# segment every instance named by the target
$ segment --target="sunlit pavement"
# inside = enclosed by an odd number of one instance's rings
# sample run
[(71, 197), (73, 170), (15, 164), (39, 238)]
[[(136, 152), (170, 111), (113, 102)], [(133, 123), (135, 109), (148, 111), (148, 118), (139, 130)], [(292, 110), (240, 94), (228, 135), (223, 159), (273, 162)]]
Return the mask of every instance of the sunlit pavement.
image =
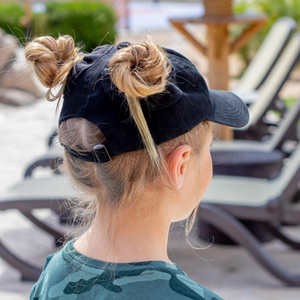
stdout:
[(169, 2), (162, 3), (150, 2), (144, 1), (146, 2), (131, 2), (129, 6), (130, 15), (128, 19), (128, 24), (130, 29), (135, 30), (154, 30), (152, 29), (161, 30), (170, 29), (170, 25), (168, 21), (169, 18), (176, 18), (184, 16), (187, 17), (197, 17), (203, 15), (204, 11), (203, 6), (199, 3), (167, 3)]
[[(293, 288), (287, 287), (269, 274), (241, 247), (224, 246), (214, 245), (205, 250), (193, 250), (184, 239), (182, 227), (176, 227), (173, 232), (169, 248), (170, 258), (175, 262), (195, 280), (213, 290), (225, 299), (256, 300), (256, 299), (273, 300), (285, 299), (294, 300), (300, 300), (300, 288)], [(35, 158), (47, 151), (46, 139), (56, 125), (55, 112), (56, 104), (41, 99), (33, 105), (20, 107), (11, 107), (0, 104), (0, 164), (1, 168), (0, 179), (0, 195), (11, 186), (21, 180), (26, 166)], [(46, 256), (55, 250), (52, 237), (38, 229), (16, 211), (1, 212), (0, 234), (1, 238), (10, 248), (15, 250), (23, 258), (37, 265), (42, 266)], [(138, 41), (141, 34), (150, 34), (158, 44), (173, 48), (187, 55), (197, 66), (202, 73), (207, 74), (207, 64), (205, 58), (200, 55), (177, 33), (170, 27), (166, 26), (159, 29), (151, 27), (126, 30), (120, 30), (119, 40)], [(13, 269), (0, 258), (0, 300), (27, 300), (33, 283), (21, 281), (19, 272)], [(266, 246), (270, 253), (291, 270), (300, 271), (300, 254), (277, 242), (270, 242)], [(300, 96), (299, 74), (296, 72), (288, 83), (283, 92), (285, 96)], [(57, 217), (47, 210), (38, 213), (44, 220), (58, 226)], [(201, 38), (205, 39), (205, 32), (203, 27), (193, 27), (194, 32)], [(239, 65), (236, 58), (231, 58), (230, 65), (233, 73), (237, 70)], [(290, 233), (299, 238), (300, 234), (300, 228), (290, 228)], [(195, 247), (206, 246), (204, 242), (194, 239), (193, 243)], [(44, 171), (40, 170), (38, 176), (45, 176)]]

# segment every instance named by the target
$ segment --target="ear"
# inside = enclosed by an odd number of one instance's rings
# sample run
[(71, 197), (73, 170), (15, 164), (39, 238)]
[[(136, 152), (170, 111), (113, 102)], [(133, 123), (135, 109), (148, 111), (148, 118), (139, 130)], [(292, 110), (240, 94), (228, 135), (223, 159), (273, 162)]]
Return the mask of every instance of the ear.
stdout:
[(185, 173), (187, 168), (187, 163), (190, 158), (191, 154), (191, 147), (187, 145), (182, 145), (174, 150), (167, 158), (167, 163), (168, 161), (170, 179), (173, 181), (172, 187), (174, 187), (174, 183), (178, 190), (182, 187), (184, 180)]

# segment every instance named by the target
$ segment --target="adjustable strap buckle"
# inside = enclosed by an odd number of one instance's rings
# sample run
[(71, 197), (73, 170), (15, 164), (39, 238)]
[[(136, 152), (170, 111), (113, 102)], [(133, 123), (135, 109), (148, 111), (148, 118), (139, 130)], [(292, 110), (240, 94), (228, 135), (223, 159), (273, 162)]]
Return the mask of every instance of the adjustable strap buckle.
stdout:
[(112, 159), (105, 145), (101, 144), (97, 144), (99, 145), (94, 146), (93, 151), (98, 159), (98, 161), (96, 162), (105, 163), (110, 162)]

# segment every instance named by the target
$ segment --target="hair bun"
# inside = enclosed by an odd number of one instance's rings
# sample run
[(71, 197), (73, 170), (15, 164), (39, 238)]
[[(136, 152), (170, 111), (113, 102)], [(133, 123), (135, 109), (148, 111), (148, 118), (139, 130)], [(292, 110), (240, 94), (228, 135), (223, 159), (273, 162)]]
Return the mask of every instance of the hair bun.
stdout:
[[(47, 100), (53, 101), (61, 97), (67, 76), (68, 76), (69, 72), (76, 62), (82, 59), (82, 55), (79, 53), (79, 49), (75, 46), (73, 38), (67, 34), (56, 39), (50, 36), (42, 36), (34, 39), (25, 46), (25, 56), (28, 61), (33, 64), (35, 72), (43, 85), (49, 88), (49, 89), (46, 95)], [(56, 94), (52, 94), (52, 88), (59, 85), (63, 85)]]
[(115, 54), (111, 59), (109, 67), (110, 67), (110, 74), (112, 80), (119, 90), (129, 96), (143, 98), (164, 91), (168, 75), (170, 71), (167, 61), (167, 57), (162, 49), (151, 41), (146, 41), (137, 45), (130, 45), (119, 50)]

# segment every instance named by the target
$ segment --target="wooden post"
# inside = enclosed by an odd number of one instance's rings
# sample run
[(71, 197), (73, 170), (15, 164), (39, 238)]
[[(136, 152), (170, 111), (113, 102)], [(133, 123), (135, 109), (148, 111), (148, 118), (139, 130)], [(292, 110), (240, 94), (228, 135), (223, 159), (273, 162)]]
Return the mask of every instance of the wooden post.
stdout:
[[(228, 90), (229, 75), (228, 66), (228, 59), (230, 47), (228, 29), (228, 24), (208, 24), (208, 50), (207, 54), (209, 65), (209, 85), (210, 89)], [(232, 16), (232, 0), (204, 0), (205, 10), (205, 15), (214, 17), (219, 16)], [(219, 131), (218, 135), (221, 140), (233, 140), (233, 132), (229, 127), (220, 125), (218, 127)]]
[(225, 16), (232, 15), (232, 0), (204, 0), (205, 11), (205, 15), (210, 16)]
[(226, 25), (222, 25), (208, 24), (208, 48), (209, 72), (209, 77), (208, 75), (209, 83), (209, 88), (214, 89), (228, 90), (228, 65), (229, 45), (229, 41), (228, 30)]
[(28, 29), (28, 34), (30, 30), (31, 21), (32, 17), (31, 4), (31, 0), (23, 0), (24, 14), (21, 18), (20, 20), (20, 24)]
[[(228, 66), (229, 44), (229, 36), (228, 32), (227, 25), (216, 25), (208, 24), (208, 51), (209, 71), (208, 75), (209, 81), (209, 88), (212, 89), (228, 90), (229, 75), (228, 74)], [(227, 126), (219, 125), (219, 131), (218, 135), (221, 140), (233, 140), (233, 133), (232, 129)]]

